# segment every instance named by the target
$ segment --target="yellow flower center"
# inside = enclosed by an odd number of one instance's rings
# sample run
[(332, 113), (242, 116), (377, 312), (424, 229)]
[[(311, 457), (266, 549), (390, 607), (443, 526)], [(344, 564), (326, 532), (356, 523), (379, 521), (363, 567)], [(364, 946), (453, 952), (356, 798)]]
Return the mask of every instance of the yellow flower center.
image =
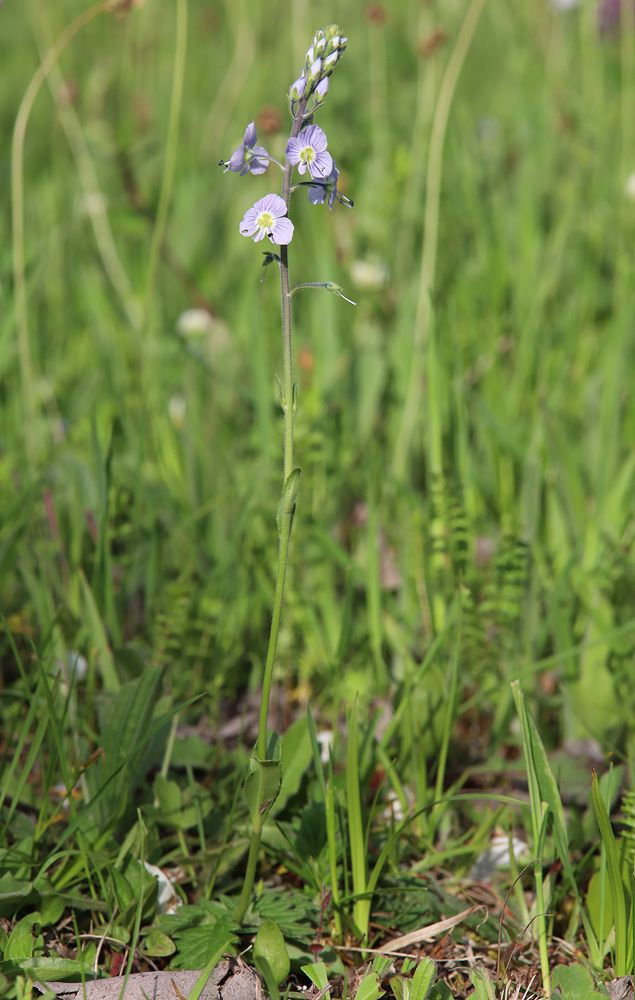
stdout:
[(271, 213), (266, 211), (264, 211), (259, 214), (257, 221), (258, 226), (263, 229), (268, 230), (272, 227), (274, 219)]

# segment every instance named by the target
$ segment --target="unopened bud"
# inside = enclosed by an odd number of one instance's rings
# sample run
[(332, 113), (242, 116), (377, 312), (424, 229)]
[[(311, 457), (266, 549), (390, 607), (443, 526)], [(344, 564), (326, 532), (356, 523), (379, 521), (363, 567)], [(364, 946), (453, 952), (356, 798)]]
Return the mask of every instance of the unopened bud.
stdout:
[(325, 289), (343, 298), (343, 299), (351, 304), (356, 305), (356, 303), (348, 298), (343, 294), (342, 286), (332, 281), (329, 281), (324, 284)]
[(322, 60), (318, 57), (310, 66), (307, 60), (306, 73), (308, 80), (309, 87), (312, 87), (320, 78), (322, 70)]
[(323, 32), (328, 41), (332, 41), (335, 37), (341, 37), (342, 33), (341, 28), (336, 24), (332, 24), (327, 26), (323, 29)]
[(333, 69), (337, 62), (339, 57), (339, 51), (334, 51), (326, 57), (324, 63), (324, 67), (325, 73)]
[(315, 95), (319, 101), (324, 99), (328, 93), (330, 81), (328, 77), (323, 78), (315, 89)]
[(297, 101), (301, 99), (304, 94), (306, 83), (306, 79), (303, 75), (293, 83), (289, 91), (289, 97), (291, 101)]

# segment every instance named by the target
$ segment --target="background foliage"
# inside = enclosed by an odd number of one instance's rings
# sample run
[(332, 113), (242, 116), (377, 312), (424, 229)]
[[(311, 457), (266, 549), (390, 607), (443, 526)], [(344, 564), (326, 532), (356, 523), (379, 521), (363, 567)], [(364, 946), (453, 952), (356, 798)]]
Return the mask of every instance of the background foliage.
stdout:
[[(257, 197), (279, 186), (276, 171), (248, 181), (220, 170), (253, 118), (272, 155), (283, 155), (287, 129), (285, 97), (316, 27), (337, 20), (350, 39), (320, 118), (355, 209), (314, 207), (298, 192), (293, 203), (292, 282), (334, 279), (358, 305), (309, 289), (295, 300), (298, 462), (303, 470), (277, 671), (284, 729), (306, 700), (333, 722), (358, 693), (366, 719), (379, 702), (393, 713), (385, 745), (421, 804), (426, 787), (470, 765), (496, 761), (509, 742), (514, 706), (509, 682), (520, 677), (548, 749), (590, 737), (633, 769), (634, 529), (633, 293), (632, 277), (635, 68), (630, 28), (600, 35), (593, 2), (566, 13), (543, 2), (487, 4), (454, 95), (444, 149), (438, 235), (425, 226), (428, 153), (441, 81), (467, 6), (462, 0), (395, 5), (325, 0), (317, 16), (306, 0), (235, 0), (170, 4), (155, 0), (103, 13), (84, 26), (55, 61), (28, 119), (24, 149), (24, 245), (14, 224), (23, 211), (10, 177), (11, 137), (18, 107), (45, 52), (86, 6), (78, 0), (6, 2), (0, 10), (4, 55), (0, 98), (1, 170), (0, 323), (0, 593), (6, 628), (0, 644), (6, 800), (39, 811), (37, 840), (50, 821), (47, 790), (59, 780), (71, 787), (94, 750), (110, 741), (112, 752), (86, 770), (84, 793), (102, 792), (100, 820), (120, 842), (130, 830), (149, 765), (160, 765), (174, 707), (205, 692), (180, 718), (217, 727), (259, 682), (270, 619), (282, 429), (273, 374), (280, 368), (279, 300), (273, 272), (260, 284), (260, 251), (238, 235), (238, 221)], [(198, 796), (191, 770), (174, 812), (192, 806), (211, 872), (214, 851), (227, 851), (226, 871), (241, 853), (224, 828), (243, 751), (229, 763), (219, 750), (197, 750), (180, 730), (171, 761), (216, 768), (213, 805)], [(422, 327), (424, 246), (435, 260), (431, 325)], [(155, 225), (173, 156), (174, 180), (162, 246)], [(14, 296), (12, 269), (24, 253), (27, 323)], [(130, 711), (130, 732), (113, 706), (131, 704), (124, 685), (137, 679), (138, 711)], [(194, 306), (208, 310), (207, 322), (193, 332), (182, 315)], [(187, 9), (187, 52), (174, 55), (179, 19)], [(170, 132), (181, 64), (183, 96), (177, 131)], [(85, 681), (68, 686), (79, 653), (88, 662)], [(145, 756), (130, 763), (140, 738)]]

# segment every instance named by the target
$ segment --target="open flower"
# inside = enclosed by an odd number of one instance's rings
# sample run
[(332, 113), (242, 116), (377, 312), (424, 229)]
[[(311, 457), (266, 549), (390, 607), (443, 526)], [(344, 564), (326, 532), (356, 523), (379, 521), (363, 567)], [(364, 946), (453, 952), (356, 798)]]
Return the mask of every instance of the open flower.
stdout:
[(286, 245), (290, 243), (293, 235), (294, 227), (292, 222), (286, 217), (287, 207), (283, 199), (279, 196), (272, 193), (258, 200), (245, 214), (239, 228), (241, 234), (248, 237), (253, 237), (254, 242), (258, 242), (268, 235), (271, 242), (281, 245)]
[(254, 122), (250, 122), (245, 131), (243, 142), (234, 152), (229, 161), (220, 161), (219, 165), (225, 166), (224, 173), (228, 170), (236, 172), (240, 171), (241, 177), (250, 172), (256, 176), (266, 171), (269, 160), (269, 154), (263, 146), (256, 146), (257, 132)]
[(308, 188), (308, 197), (310, 202), (315, 205), (324, 203), (328, 196), (328, 205), (331, 210), (336, 199), (341, 200), (337, 188), (337, 182), (339, 175), (338, 169), (333, 161), (331, 172), (320, 184), (310, 184)]
[(330, 175), (333, 165), (332, 157), (327, 151), (328, 138), (319, 126), (311, 125), (301, 131), (297, 137), (289, 139), (286, 148), (286, 154), (292, 165), (297, 165), (300, 174), (304, 174), (308, 168), (311, 178), (325, 178)]

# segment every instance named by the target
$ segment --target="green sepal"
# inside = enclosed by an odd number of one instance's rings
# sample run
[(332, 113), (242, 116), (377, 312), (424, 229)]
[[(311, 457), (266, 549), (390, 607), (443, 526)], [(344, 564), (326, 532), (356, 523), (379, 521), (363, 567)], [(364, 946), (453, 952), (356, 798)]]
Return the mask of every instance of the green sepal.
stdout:
[(267, 757), (264, 761), (259, 759), (254, 751), (249, 760), (249, 768), (244, 786), (244, 790), (251, 817), (252, 825), (257, 829), (262, 829), (263, 823), (278, 795), (280, 788), (282, 775), (280, 758), (281, 752), (281, 740), (277, 733), (268, 733)]

